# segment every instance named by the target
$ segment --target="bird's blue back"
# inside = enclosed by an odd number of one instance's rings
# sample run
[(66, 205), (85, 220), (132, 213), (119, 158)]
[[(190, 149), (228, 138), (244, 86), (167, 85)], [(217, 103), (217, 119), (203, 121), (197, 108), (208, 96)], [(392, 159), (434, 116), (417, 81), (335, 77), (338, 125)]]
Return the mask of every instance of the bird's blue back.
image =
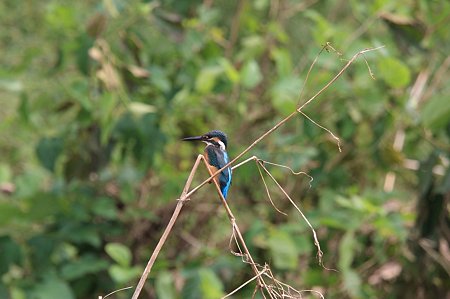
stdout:
[[(207, 154), (209, 164), (215, 168), (220, 169), (229, 162), (229, 158), (226, 151), (224, 151), (212, 145), (210, 145), (205, 148), (206, 156)], [(232, 178), (232, 172), (229, 166), (218, 175), (219, 179), (219, 184), (223, 195), (226, 200), (229, 187), (230, 187)]]

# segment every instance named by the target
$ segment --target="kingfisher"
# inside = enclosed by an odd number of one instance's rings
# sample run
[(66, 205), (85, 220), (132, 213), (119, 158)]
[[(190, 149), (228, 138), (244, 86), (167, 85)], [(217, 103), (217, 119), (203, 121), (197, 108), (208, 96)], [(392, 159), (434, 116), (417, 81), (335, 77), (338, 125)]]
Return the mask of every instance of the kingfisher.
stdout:
[[(215, 173), (229, 162), (229, 158), (226, 150), (227, 148), (227, 138), (226, 134), (221, 131), (213, 130), (209, 132), (200, 136), (188, 137), (181, 139), (184, 141), (201, 141), (206, 143), (205, 152), (205, 157), (207, 161), (212, 172)], [(218, 183), (220, 187), (222, 195), (226, 199), (229, 188), (231, 184), (232, 176), (232, 172), (231, 167), (227, 167), (218, 175), (214, 178)]]

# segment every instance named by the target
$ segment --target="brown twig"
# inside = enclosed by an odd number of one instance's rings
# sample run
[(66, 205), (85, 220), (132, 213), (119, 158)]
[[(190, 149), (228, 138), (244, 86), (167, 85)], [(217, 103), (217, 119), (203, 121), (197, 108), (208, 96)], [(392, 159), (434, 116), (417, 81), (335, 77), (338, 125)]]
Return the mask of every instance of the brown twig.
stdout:
[[(235, 233), (239, 242), (243, 249), (245, 255), (255, 274), (255, 277), (257, 277), (259, 286), (262, 293), (264, 296), (263, 290), (263, 286), (267, 289), (266, 283), (259, 273), (260, 273), (249, 251), (244, 239), (236, 222), (236, 220), (221, 191), (219, 184), (217, 180), (213, 180), (218, 194), (226, 211), (233, 228), (233, 234)], [(208, 165), (208, 163), (204, 157), (202, 156), (201, 160), (204, 162), (205, 166), (212, 177), (213, 173)]]
[(323, 253), (321, 249), (320, 244), (318, 240), (317, 235), (315, 230), (307, 218), (301, 210), (288, 194), (282, 187), (269, 171), (265, 168), (264, 164), (259, 161), (258, 162), (258, 163), (266, 173), (275, 183), (282, 192), (290, 202), (293, 205), (310, 228), (312, 232), (314, 241), (314, 245), (316, 246), (317, 250), (317, 255), (319, 262), (320, 265), (323, 265), (322, 260)]
[(104, 296), (99, 296), (98, 299), (105, 299), (110, 296), (121, 291), (123, 291), (131, 288), (134, 286), (128, 286), (130, 287), (125, 287), (114, 291)]
[[(211, 176), (187, 193), (192, 181), (193, 177), (203, 156), (199, 155), (192, 169), (175, 210), (164, 232), (151, 256), (131, 299), (137, 299), (142, 289), (154, 263), (172, 228), (176, 221), (185, 201), (193, 194), (207, 183), (213, 181), (221, 194), (220, 190), (214, 178), (225, 169), (231, 165), (247, 153), (261, 141), (276, 130), (283, 125), (310, 103), (314, 100), (333, 84), (359, 56), (371, 51), (377, 50), (385, 46), (366, 49), (356, 53), (338, 73), (324, 86), (315, 94), (302, 105), (290, 114), (276, 124), (270, 129), (258, 138), (244, 150), (228, 163), (214, 173), (210, 172)], [(300, 213), (304, 219), (312, 229), (314, 237), (314, 242), (318, 250), (319, 261), (321, 264), (321, 258), (323, 254), (318, 243), (316, 233), (309, 222), (298, 207), (284, 190), (267, 170), (264, 166), (260, 164), (267, 172), (294, 206)], [(258, 277), (259, 272), (254, 262), (249, 253), (244, 240), (237, 226), (233, 216), (230, 219), (239, 241), (244, 249), (255, 273)], [(268, 292), (269, 296), (273, 298), (269, 289), (259, 275), (259, 287), (264, 286)], [(222, 195), (221, 198), (228, 213), (229, 217), (233, 215)], [(263, 290), (262, 294), (265, 299)]]
[(141, 292), (146, 280), (157, 257), (173, 227), (186, 200), (190, 200), (188, 196), (186, 196), (188, 190), (191, 184), (199, 164), (203, 156), (199, 155), (195, 163), (187, 180), (184, 188), (180, 197), (170, 220), (166, 227), (166, 228), (151, 256), (135, 290), (133, 294), (132, 299), (137, 299)]
[(187, 195), (188, 197), (194, 193), (199, 189), (209, 182), (216, 176), (243, 156), (247, 153), (261, 141), (276, 130), (283, 125), (315, 99), (320, 95), (336, 81), (345, 71), (360, 55), (383, 48), (385, 46), (380, 46), (375, 48), (369, 48), (361, 51), (355, 54), (338, 73), (323, 87), (314, 95), (309, 99), (302, 105), (290, 114), (276, 124), (270, 129), (258, 138), (244, 150), (228, 163), (223, 167), (217, 171), (212, 175), (190, 191)]
[(285, 216), (287, 216), (287, 214), (277, 208), (272, 199), (271, 196), (270, 192), (267, 185), (260, 167), (259, 166), (257, 158), (255, 156), (255, 159), (258, 171), (263, 182), (266, 192), (266, 193), (268, 197), (270, 202), (276, 211)]
[(221, 298), (222, 299), (228, 298), (230, 296), (234, 294), (244, 287), (245, 286), (251, 282), (258, 278), (262, 275), (267, 271), (267, 268), (264, 268), (258, 275), (253, 277), (242, 284), (234, 290)]

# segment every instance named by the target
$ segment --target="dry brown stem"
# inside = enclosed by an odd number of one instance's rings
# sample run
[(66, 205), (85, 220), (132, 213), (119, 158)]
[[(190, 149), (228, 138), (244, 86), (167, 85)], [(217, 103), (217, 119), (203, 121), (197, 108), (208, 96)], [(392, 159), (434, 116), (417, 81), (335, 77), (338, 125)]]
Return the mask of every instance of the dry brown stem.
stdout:
[[(298, 113), (305, 115), (302, 111), (305, 107), (313, 101), (334, 83), (358, 57), (372, 51), (377, 50), (382, 47), (371, 48), (363, 50), (355, 54), (330, 81), (303, 104), (290, 114), (276, 124), (252, 143), (244, 150), (222, 168), (214, 173), (210, 173), (210, 177), (188, 192), (191, 183), (200, 162), (203, 158), (199, 155), (192, 169), (185, 186), (176, 206), (172, 216), (164, 232), (151, 256), (135, 290), (132, 299), (138, 299), (147, 278), (156, 259), (173, 227), (184, 204), (191, 196), (208, 182), (214, 182), (233, 227), (233, 233), (238, 244), (242, 246), (241, 253), (246, 262), (250, 264), (258, 281), (253, 297), (260, 288), (263, 298), (267, 298), (264, 294), (264, 288), (271, 298), (295, 298), (290, 295), (292, 287), (288, 287), (287, 294), (282, 286), (283, 284), (274, 279), (270, 269), (262, 275), (250, 254), (234, 217), (230, 209), (222, 195), (216, 181), (212, 179), (247, 153), (260, 142), (265, 138), (287, 122)], [(274, 181), (291, 203), (297, 210), (313, 232), (315, 246), (317, 246), (319, 263), (322, 264), (322, 258), (323, 254), (315, 232), (312, 226), (304, 215), (301, 210), (267, 170), (262, 163), (257, 162)], [(274, 285), (267, 285), (264, 281), (263, 276), (271, 277), (275, 283)], [(322, 49), (319, 54), (324, 50), (334, 50), (328, 42)], [(308, 72), (308, 77), (317, 59), (317, 56)], [(295, 291), (297, 297), (301, 296), (301, 292)], [(369, 73), (372, 77), (372, 74), (369, 67)]]

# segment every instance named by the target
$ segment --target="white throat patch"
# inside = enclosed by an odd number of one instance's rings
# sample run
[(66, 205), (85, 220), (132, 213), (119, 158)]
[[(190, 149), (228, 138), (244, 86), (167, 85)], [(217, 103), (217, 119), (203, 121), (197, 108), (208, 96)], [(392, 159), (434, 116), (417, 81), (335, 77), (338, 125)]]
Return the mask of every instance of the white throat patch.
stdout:
[(225, 151), (226, 150), (225, 145), (222, 141), (218, 140), (217, 142), (219, 143), (220, 147), (221, 150)]
[[(219, 145), (219, 148), (223, 151), (227, 150), (226, 149), (225, 145), (222, 141), (218, 140), (215, 140), (215, 143), (216, 141)], [(210, 142), (212, 141), (204, 140), (203, 142), (208, 145), (213, 145), (214, 147), (214, 143)]]

